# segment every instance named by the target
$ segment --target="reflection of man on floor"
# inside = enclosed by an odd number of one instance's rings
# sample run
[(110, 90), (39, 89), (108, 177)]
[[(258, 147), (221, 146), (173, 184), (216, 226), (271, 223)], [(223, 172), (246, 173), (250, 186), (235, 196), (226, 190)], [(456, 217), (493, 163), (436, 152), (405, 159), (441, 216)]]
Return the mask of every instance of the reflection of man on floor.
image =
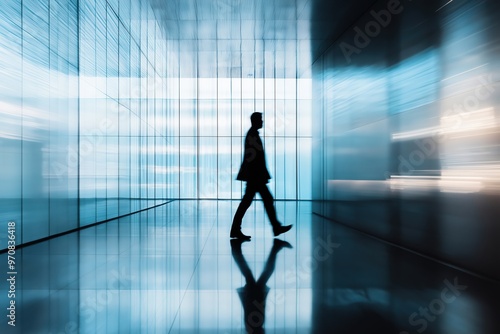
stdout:
[(274, 243), (263, 271), (258, 280), (256, 281), (241, 251), (241, 244), (246, 240), (238, 239), (234, 239), (230, 241), (231, 243), (232, 255), (242, 274), (245, 278), (246, 282), (245, 286), (237, 290), (244, 309), (244, 315), (245, 327), (248, 333), (264, 333), (263, 325), (265, 320), (265, 306), (267, 295), (270, 289), (266, 284), (269, 279), (275, 270), (276, 258), (279, 251), (283, 248), (293, 248), (288, 242), (277, 239), (274, 239)]
[(263, 145), (259, 135), (258, 129), (263, 127), (262, 113), (255, 112), (250, 116), (252, 125), (247, 134), (245, 139), (244, 158), (236, 180), (247, 181), (245, 193), (233, 219), (232, 227), (230, 233), (230, 238), (249, 239), (252, 237), (246, 235), (241, 232), (241, 227), (243, 216), (251, 204), (256, 193), (260, 194), (263, 200), (265, 208), (273, 229), (274, 237), (291, 229), (292, 225), (283, 226), (277, 219), (274, 204), (274, 199), (267, 186), (268, 181), (271, 177), (267, 169)]

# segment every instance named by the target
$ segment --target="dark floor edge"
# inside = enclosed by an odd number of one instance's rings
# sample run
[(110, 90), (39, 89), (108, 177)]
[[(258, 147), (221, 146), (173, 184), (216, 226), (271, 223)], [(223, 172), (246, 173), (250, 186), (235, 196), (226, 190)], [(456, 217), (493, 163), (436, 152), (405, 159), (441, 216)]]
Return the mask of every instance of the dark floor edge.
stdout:
[[(146, 208), (129, 213), (112, 218), (105, 220), (86, 225), (82, 227), (78, 227), (67, 231), (62, 232), (39, 239), (17, 245), (15, 246), (17, 251), (19, 249), (36, 244), (53, 239), (76, 232), (103, 224), (119, 219), (132, 215), (145, 211), (149, 210), (168, 204), (175, 200), (169, 200), (169, 201)], [(8, 248), (0, 249), (0, 254), (6, 253), (8, 252)]]
[(408, 252), (431, 261), (448, 267), (465, 273), (474, 277), (484, 280), (488, 281), (495, 284), (500, 284), (500, 280), (465, 268), (436, 258), (423, 253), (385, 239), (364, 231), (349, 225), (314, 212), (311, 212), (315, 215), (329, 221), (343, 226), (378, 241)]
[[(178, 201), (235, 201), (240, 202), (242, 198), (232, 198), (234, 199), (226, 198), (217, 199), (215, 198), (201, 198), (203, 199), (195, 198), (181, 198), (179, 199), (169, 199), (167, 200)], [(274, 199), (274, 202), (313, 202), (313, 200), (309, 199)], [(262, 201), (262, 199), (260, 198), (254, 198), (254, 201)]]

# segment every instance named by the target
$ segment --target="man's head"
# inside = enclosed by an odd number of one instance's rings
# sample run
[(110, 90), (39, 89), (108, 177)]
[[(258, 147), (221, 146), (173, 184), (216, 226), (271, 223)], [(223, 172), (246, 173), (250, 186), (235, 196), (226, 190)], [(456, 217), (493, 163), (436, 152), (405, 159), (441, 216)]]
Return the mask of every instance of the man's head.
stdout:
[(251, 119), (252, 127), (258, 129), (262, 128), (263, 122), (262, 117), (262, 113), (258, 112), (253, 112), (250, 118)]

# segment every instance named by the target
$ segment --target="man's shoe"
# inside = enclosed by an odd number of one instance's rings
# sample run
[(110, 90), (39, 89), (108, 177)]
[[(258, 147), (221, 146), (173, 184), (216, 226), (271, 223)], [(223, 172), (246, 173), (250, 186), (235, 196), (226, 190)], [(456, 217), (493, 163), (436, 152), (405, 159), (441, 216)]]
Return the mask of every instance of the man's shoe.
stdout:
[(283, 248), (287, 248), (292, 249), (293, 247), (289, 242), (282, 240), (278, 239), (274, 239), (273, 246), (273, 248), (277, 249), (278, 251), (282, 249)]
[(230, 234), (230, 238), (233, 238), (245, 240), (250, 240), (251, 238), (251, 236), (244, 235), (241, 231), (242, 230), (231, 230)]
[(273, 227), (273, 232), (275, 237), (290, 230), (292, 227), (292, 225), (289, 225), (283, 226), (280, 225), (278, 226)]

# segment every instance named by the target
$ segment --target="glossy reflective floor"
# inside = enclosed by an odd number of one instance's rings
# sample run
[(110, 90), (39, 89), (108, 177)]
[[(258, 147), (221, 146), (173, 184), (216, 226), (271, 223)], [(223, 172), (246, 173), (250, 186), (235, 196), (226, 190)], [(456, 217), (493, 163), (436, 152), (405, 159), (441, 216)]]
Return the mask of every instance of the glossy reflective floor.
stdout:
[[(18, 275), (16, 279), (16, 327), (8, 327), (5, 315), (0, 326), (0, 333), (289, 333), (499, 333), (500, 285), (430, 261), (311, 214), (311, 202), (276, 202), (278, 215), (286, 224), (294, 224), (294, 228), (276, 242), (264, 213), (262, 203), (254, 203), (245, 216), (243, 230), (254, 239), (246, 243), (230, 242), (228, 236), (231, 219), (239, 202), (223, 201), (174, 201), (163, 206), (62, 237), (18, 250), (16, 255)], [(0, 301), (5, 314), (7, 283), (2, 279)], [(1, 254), (0, 263), (7, 263), (6, 254)]]

